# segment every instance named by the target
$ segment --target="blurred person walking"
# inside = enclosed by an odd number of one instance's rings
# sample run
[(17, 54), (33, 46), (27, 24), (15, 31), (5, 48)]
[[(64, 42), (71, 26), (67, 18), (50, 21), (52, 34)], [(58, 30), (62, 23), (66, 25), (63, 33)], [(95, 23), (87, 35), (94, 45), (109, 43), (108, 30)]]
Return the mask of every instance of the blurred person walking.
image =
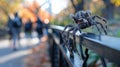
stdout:
[(37, 17), (36, 26), (36, 31), (38, 35), (39, 40), (43, 35), (43, 23), (39, 17)]
[(43, 26), (43, 34), (47, 36), (48, 35), (48, 31), (49, 25), (50, 27), (49, 20), (47, 19), (45, 19)]
[(25, 36), (27, 40), (27, 44), (30, 45), (31, 45), (32, 32), (32, 23), (30, 19), (25, 23), (24, 28)]
[(17, 11), (14, 15), (14, 19), (13, 19), (11, 24), (12, 24), (11, 30), (13, 43), (12, 45), (13, 49), (14, 50), (18, 49), (16, 48), (18, 43), (19, 47), (20, 45), (20, 35), (22, 23), (20, 16), (19, 18)]
[(8, 29), (8, 33), (10, 37), (9, 38), (10, 41), (12, 38), (12, 19), (9, 15), (8, 17), (7, 25)]

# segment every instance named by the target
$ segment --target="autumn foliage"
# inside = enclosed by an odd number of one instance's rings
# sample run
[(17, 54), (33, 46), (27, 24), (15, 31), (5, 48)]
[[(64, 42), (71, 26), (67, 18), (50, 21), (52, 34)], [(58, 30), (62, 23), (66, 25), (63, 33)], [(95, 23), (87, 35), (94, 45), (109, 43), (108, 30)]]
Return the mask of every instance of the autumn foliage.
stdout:
[(24, 22), (25, 22), (29, 19), (31, 19), (32, 22), (36, 22), (37, 16), (39, 16), (44, 23), (45, 19), (49, 19), (50, 21), (50, 16), (49, 12), (46, 11), (40, 8), (40, 5), (35, 1), (31, 4), (27, 4), (27, 6), (23, 5), (21, 10), (20, 11), (20, 15), (23, 21)]

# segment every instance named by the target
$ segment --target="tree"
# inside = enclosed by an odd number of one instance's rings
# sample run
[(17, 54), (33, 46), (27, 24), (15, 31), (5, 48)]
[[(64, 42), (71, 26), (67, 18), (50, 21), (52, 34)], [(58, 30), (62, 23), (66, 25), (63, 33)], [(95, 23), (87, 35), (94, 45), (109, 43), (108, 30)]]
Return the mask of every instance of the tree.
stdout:
[(50, 15), (48, 12), (42, 9), (41, 10), (41, 5), (39, 5), (39, 3), (35, 0), (32, 2), (34, 3), (28, 4), (27, 3), (27, 7), (25, 3), (23, 7), (23, 8), (20, 12), (22, 19), (24, 19), (23, 22), (25, 20), (26, 21), (30, 19), (31, 19), (32, 22), (36, 22), (37, 18), (38, 15), (42, 21), (45, 21), (46, 19), (50, 19), (51, 16)]
[(0, 0), (0, 8), (1, 10), (0, 11), (3, 11), (5, 15), (9, 15), (7, 14), (12, 13), (16, 11), (17, 9), (17, 7), (22, 0)]
[(84, 8), (84, 0), (71, 0), (71, 2), (75, 10), (75, 12), (80, 11), (78, 10), (83, 10)]
[(105, 8), (103, 9), (104, 15), (103, 16), (109, 20), (112, 19), (114, 19), (114, 11), (115, 5), (110, 1), (112, 0), (103, 0), (104, 4), (105, 4)]
[[(17, 9), (19, 7), (17, 7), (22, 0), (0, 0), (0, 12), (3, 12), (1, 13), (0, 14), (2, 17), (0, 18), (0, 22), (2, 22), (2, 24), (5, 24), (5, 23), (7, 20), (8, 16), (10, 13), (14, 13)], [(4, 25), (1, 25), (1, 27), (2, 26)]]
[(116, 5), (114, 6), (120, 7), (120, 0), (111, 0), (112, 3)]

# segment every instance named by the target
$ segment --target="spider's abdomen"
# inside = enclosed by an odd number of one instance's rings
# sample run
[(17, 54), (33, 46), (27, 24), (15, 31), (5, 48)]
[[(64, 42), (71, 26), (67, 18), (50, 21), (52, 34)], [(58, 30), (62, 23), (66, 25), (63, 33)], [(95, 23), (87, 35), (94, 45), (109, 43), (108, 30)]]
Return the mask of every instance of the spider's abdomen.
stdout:
[(91, 26), (91, 23), (90, 25), (87, 21), (87, 23), (80, 23), (81, 30), (82, 29), (83, 29), (87, 28)]

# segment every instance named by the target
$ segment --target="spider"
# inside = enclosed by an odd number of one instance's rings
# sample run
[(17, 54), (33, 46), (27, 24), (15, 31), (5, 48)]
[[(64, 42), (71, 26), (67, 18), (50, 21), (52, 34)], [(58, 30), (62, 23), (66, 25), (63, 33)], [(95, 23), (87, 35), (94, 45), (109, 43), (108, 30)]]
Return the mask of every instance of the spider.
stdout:
[[(68, 41), (69, 37), (68, 39), (69, 35), (69, 32), (72, 31), (73, 35), (74, 45), (76, 40), (75, 35), (78, 30), (81, 34), (81, 29), (85, 29), (91, 26), (95, 25), (100, 34), (103, 33), (99, 30), (101, 29), (97, 26), (100, 25), (103, 30), (106, 36), (107, 34), (107, 30), (108, 26), (107, 28), (107, 23), (106, 19), (101, 17), (97, 15), (91, 15), (91, 11), (89, 10), (85, 10), (87, 11), (79, 11), (76, 13), (74, 14), (76, 15), (71, 15), (72, 17), (73, 22), (74, 20), (75, 25), (71, 24), (70, 24), (66, 26), (65, 27), (63, 31), (62, 32), (63, 35), (66, 35), (64, 33), (67, 28), (68, 28), (67, 36), (65, 38), (64, 36), (62, 37), (66, 39), (64, 39), (66, 43), (64, 44), (68, 44), (69, 40)], [(101, 22), (95, 20), (95, 18), (97, 18), (103, 21), (104, 22), (104, 26)], [(76, 51), (75, 46), (76, 45), (72, 46), (71, 44), (71, 47), (74, 48), (72, 49)]]
[[(68, 33), (71, 31), (73, 31), (73, 34), (75, 34), (77, 32), (78, 29), (81, 34), (81, 29), (84, 29), (89, 27), (95, 25), (100, 34), (101, 34), (100, 28), (97, 26), (99, 24), (103, 30), (104, 32), (107, 35), (107, 31), (106, 30), (107, 30), (107, 25), (106, 26), (107, 22), (105, 18), (103, 18), (97, 15), (95, 15), (93, 16), (91, 15), (91, 11), (90, 10), (86, 10), (86, 11), (78, 11), (77, 13), (75, 13), (75, 15), (72, 15), (72, 19), (76, 23), (76, 25), (72, 25), (72, 24), (70, 24), (65, 27), (62, 33), (64, 33), (64, 32), (68, 27), (71, 27), (69, 28)], [(104, 22), (104, 25), (101, 22), (95, 20), (95, 18), (97, 18), (101, 20)], [(105, 26), (105, 27), (104, 27)]]

